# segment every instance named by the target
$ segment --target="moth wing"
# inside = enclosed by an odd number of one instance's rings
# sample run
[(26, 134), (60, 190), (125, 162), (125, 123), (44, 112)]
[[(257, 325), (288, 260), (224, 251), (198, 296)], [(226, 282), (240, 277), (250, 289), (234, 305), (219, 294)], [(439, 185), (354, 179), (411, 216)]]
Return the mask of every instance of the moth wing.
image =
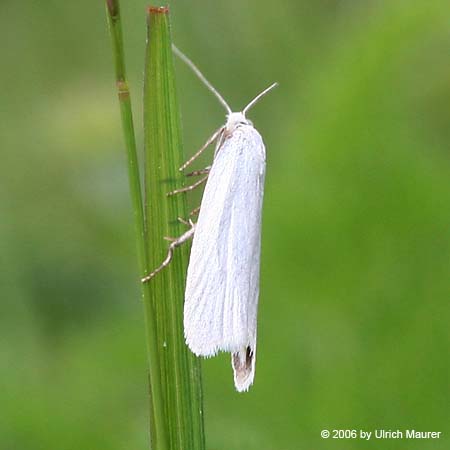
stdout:
[(261, 218), (265, 169), (265, 149), (260, 134), (249, 124), (236, 129), (230, 137), (225, 139), (214, 160), (205, 189), (192, 246), (188, 270), (184, 312), (184, 324), (186, 341), (191, 350), (199, 356), (213, 356), (219, 351), (231, 352), (237, 390), (246, 390), (253, 381), (256, 346), (256, 322), (259, 285)]

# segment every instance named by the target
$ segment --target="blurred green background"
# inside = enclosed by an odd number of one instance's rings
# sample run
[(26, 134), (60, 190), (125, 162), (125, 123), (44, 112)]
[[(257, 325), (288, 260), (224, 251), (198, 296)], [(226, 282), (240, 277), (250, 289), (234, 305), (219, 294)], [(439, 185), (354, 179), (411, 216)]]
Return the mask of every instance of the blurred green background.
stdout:
[[(236, 110), (274, 80), (281, 84), (249, 114), (268, 146), (256, 381), (249, 394), (235, 393), (228, 354), (203, 362), (206, 434), (208, 449), (450, 449), (449, 425), (450, 173), (450, 9), (447, 1), (337, 1), (172, 1), (173, 40), (192, 58)], [(0, 124), (1, 159), (0, 220), (0, 387), (0, 450), (144, 449), (148, 447), (146, 351), (124, 151), (113, 78), (112, 54), (102, 1), (1, 1), (0, 6), (0, 34), (2, 38)], [(176, 61), (186, 154), (192, 154), (225, 118), (221, 106), (184, 65)], [(141, 125), (141, 103), (146, 1), (122, 1), (127, 60), (137, 124)], [(319, 431), (337, 429), (411, 429), (445, 432), (441, 440), (324, 440)]]

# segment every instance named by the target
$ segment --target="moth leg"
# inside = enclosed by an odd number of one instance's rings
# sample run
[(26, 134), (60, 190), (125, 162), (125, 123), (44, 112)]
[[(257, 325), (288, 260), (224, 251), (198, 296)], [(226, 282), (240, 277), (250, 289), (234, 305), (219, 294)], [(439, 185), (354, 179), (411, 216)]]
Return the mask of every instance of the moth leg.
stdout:
[(187, 226), (190, 225), (189, 221), (186, 220), (181, 217), (178, 217), (177, 220), (181, 223)]
[(223, 131), (224, 127), (221, 127), (215, 131), (212, 135), (200, 149), (188, 160), (178, 169), (182, 171), (188, 166), (203, 153), (203, 152)]
[(169, 192), (165, 195), (169, 196), (176, 195), (176, 194), (186, 192), (191, 191), (202, 184), (203, 183), (207, 180), (208, 176), (205, 176), (193, 184), (192, 185)]
[(185, 175), (188, 177), (201, 175), (205, 174), (209, 174), (209, 173), (211, 169), (211, 165), (209, 166), (208, 166), (203, 169), (198, 170), (191, 172)]
[(195, 229), (195, 225), (192, 221), (188, 222), (192, 227), (179, 237), (174, 239), (175, 238), (164, 238), (172, 241), (169, 246), (167, 255), (165, 259), (158, 268), (157, 268), (149, 274), (142, 278), (140, 282), (147, 282), (150, 280), (162, 270), (167, 266), (168, 266), (172, 259), (174, 250), (185, 242), (193, 237)]
[[(181, 217), (178, 217), (177, 220), (181, 223), (192, 228), (195, 226), (194, 222), (190, 219), (186, 220)], [(163, 239), (172, 243), (179, 240), (181, 238), (176, 238), (168, 236), (164, 236)]]
[(191, 217), (198, 214), (200, 210), (200, 206), (198, 206), (198, 207), (194, 209), (189, 213), (189, 217)]
[[(193, 228), (195, 225), (191, 219), (186, 220), (181, 217), (178, 217), (177, 220), (181, 223), (185, 225), (191, 227), (189, 228)], [(174, 238), (164, 238), (168, 240), (172, 239)]]

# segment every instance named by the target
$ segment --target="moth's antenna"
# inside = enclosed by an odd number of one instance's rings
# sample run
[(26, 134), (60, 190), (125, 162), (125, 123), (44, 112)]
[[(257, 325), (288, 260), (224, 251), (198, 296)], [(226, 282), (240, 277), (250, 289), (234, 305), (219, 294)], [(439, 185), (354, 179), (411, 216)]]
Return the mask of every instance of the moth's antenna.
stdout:
[(279, 83), (275, 82), (263, 91), (256, 96), (243, 110), (242, 113), (245, 117), (246, 112), (252, 107), (265, 95), (274, 88), (278, 86), (278, 84)]
[(183, 62), (187, 64), (196, 75), (216, 97), (219, 101), (225, 108), (230, 115), (232, 110), (224, 99), (220, 94), (205, 77), (192, 61), (173, 44), (172, 43), (172, 48), (174, 52)]

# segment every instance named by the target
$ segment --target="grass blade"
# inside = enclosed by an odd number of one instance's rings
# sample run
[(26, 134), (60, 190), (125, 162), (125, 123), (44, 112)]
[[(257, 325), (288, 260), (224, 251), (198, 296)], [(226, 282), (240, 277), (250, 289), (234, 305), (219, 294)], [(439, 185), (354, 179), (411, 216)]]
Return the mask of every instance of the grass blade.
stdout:
[[(176, 94), (168, 7), (149, 7), (148, 12), (148, 33), (145, 70), (144, 103), (145, 175), (145, 189), (146, 197), (145, 212), (149, 262), (152, 269), (157, 267), (166, 256), (167, 246), (164, 236), (177, 237), (186, 231), (186, 227), (178, 222), (177, 217), (187, 217), (185, 193), (168, 197), (167, 193), (183, 185), (184, 175), (177, 169), (182, 165), (184, 158), (182, 147), (178, 104)], [(188, 259), (188, 246), (177, 248), (171, 264), (149, 282), (152, 300), (155, 309), (157, 321), (158, 347), (161, 353), (161, 374), (163, 385), (166, 420), (169, 428), (170, 448), (200, 450), (205, 449), (202, 413), (201, 386), (199, 361), (188, 350), (184, 342), (182, 318), (186, 267)]]
[[(127, 159), (129, 184), (134, 217), (140, 275), (142, 278), (148, 271), (148, 261), (145, 228), (138, 162), (130, 96), (126, 75), (119, 4), (118, 0), (106, 0), (106, 7), (107, 17), (112, 41), (116, 80)], [(155, 310), (151, 298), (151, 291), (149, 285), (141, 285), (145, 315), (147, 348), (148, 352), (150, 395), (150, 432), (152, 448), (156, 450), (168, 450), (168, 431), (165, 419), (160, 367)]]

